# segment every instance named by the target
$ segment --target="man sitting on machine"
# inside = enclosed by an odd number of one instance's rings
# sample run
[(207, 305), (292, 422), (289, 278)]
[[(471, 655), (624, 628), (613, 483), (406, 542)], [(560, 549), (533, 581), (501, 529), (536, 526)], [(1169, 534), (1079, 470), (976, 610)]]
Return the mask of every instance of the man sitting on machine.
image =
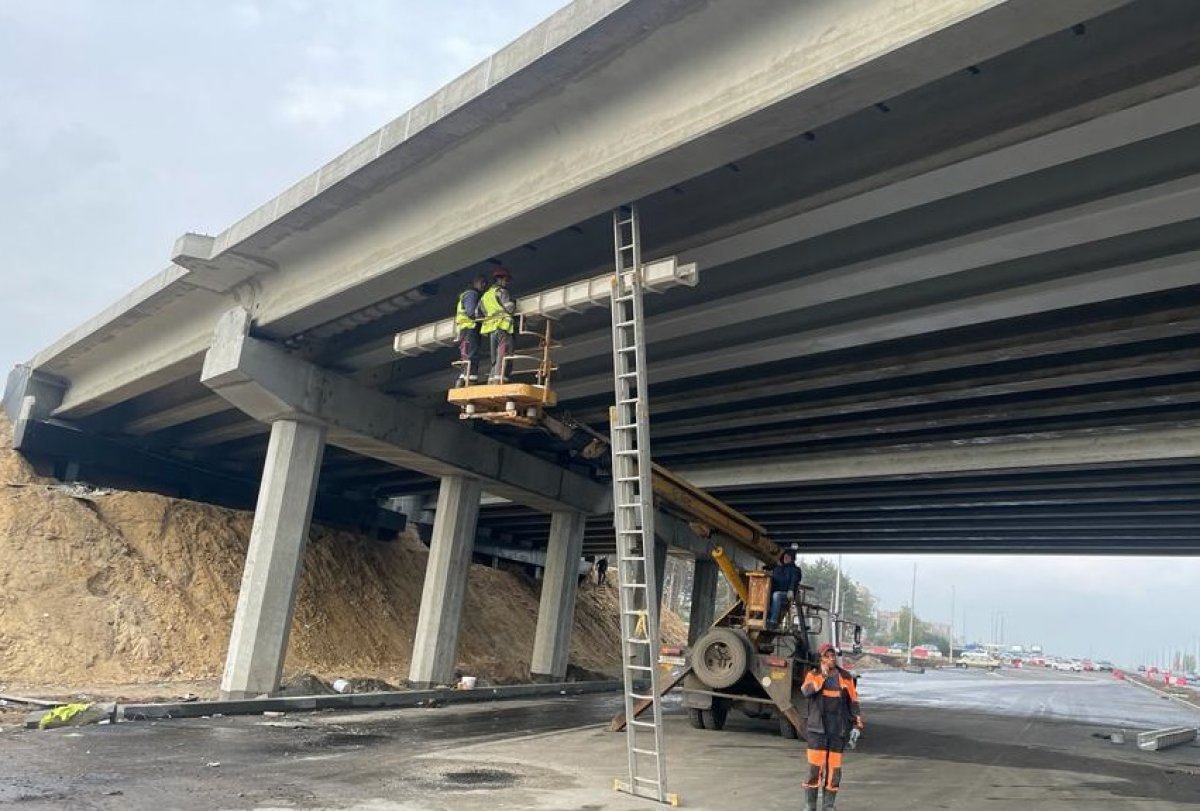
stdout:
[(802, 571), (800, 567), (794, 564), (794, 553), (790, 550), (784, 550), (780, 556), (779, 562), (773, 569), (771, 575), (771, 598), (767, 621), (767, 627), (771, 629), (778, 629), (780, 618), (786, 605), (795, 600), (795, 593), (801, 583)]

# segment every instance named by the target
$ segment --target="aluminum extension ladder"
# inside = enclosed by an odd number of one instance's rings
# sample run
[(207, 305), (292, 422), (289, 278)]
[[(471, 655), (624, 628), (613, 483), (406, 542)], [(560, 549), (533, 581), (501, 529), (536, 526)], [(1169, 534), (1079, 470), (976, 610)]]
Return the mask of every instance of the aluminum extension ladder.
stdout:
[[(633, 795), (677, 806), (679, 797), (667, 791), (661, 702), (658, 690), (659, 607), (657, 597), (654, 546), (652, 471), (649, 438), (639, 222), (636, 206), (613, 210), (615, 269), (611, 303), (615, 404), (610, 417), (614, 523), (617, 551), (621, 644), (628, 766), (628, 780), (615, 780), (615, 788)], [(634, 712), (635, 703), (652, 700), (652, 721), (637, 719)]]

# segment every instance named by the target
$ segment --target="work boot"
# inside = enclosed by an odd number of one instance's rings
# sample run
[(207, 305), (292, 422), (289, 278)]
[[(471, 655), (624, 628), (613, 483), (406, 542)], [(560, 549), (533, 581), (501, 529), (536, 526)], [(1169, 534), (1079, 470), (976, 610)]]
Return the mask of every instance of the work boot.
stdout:
[(818, 811), (818, 798), (819, 788), (813, 788), (805, 787), (805, 803), (803, 811)]
[(823, 802), (821, 807), (821, 811), (835, 811), (835, 807), (837, 796), (837, 792), (832, 792), (828, 790), (825, 790), (823, 798)]

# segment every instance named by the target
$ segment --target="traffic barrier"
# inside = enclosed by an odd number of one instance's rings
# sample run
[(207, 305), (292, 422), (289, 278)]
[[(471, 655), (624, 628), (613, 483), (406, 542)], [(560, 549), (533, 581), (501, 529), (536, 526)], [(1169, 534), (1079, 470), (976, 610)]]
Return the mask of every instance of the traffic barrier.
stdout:
[(1140, 749), (1151, 751), (1160, 750), (1195, 740), (1197, 735), (1197, 729), (1193, 727), (1175, 727), (1139, 733), (1137, 737), (1137, 744)]

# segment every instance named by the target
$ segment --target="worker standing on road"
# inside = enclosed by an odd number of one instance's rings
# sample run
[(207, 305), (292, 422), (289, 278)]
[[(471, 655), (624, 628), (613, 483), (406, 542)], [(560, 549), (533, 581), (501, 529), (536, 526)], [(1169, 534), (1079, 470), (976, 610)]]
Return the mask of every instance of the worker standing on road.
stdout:
[(477, 367), (480, 339), (480, 325), (483, 315), (481, 299), (488, 286), (486, 277), (480, 274), (475, 276), (469, 287), (459, 295), (455, 315), (455, 322), (458, 332), (458, 343), (460, 351), (460, 373), (456, 381), (455, 386), (466, 386), (478, 381)]
[(502, 266), (493, 271), (494, 284), (482, 295), (481, 304), (484, 316), (481, 328), (481, 336), (489, 336), (490, 346), (491, 367), (488, 384), (504, 383), (504, 360), (511, 352), (516, 304), (507, 289), (511, 278), (510, 272)]
[(856, 687), (852, 675), (837, 664), (837, 653), (832, 644), (825, 642), (818, 649), (820, 665), (807, 673), (800, 691), (809, 698), (806, 724), (807, 758), (809, 765), (809, 777), (803, 784), (805, 791), (805, 811), (817, 811), (818, 792), (824, 787), (823, 811), (834, 810), (841, 779), (843, 753), (853, 727), (862, 728), (863, 720)]
[(778, 627), (779, 620), (785, 604), (795, 599), (795, 593), (801, 581), (802, 575), (802, 570), (794, 564), (794, 556), (791, 550), (786, 550), (781, 553), (778, 564), (773, 569), (771, 575), (771, 597), (768, 615), (768, 627), (773, 629)]

